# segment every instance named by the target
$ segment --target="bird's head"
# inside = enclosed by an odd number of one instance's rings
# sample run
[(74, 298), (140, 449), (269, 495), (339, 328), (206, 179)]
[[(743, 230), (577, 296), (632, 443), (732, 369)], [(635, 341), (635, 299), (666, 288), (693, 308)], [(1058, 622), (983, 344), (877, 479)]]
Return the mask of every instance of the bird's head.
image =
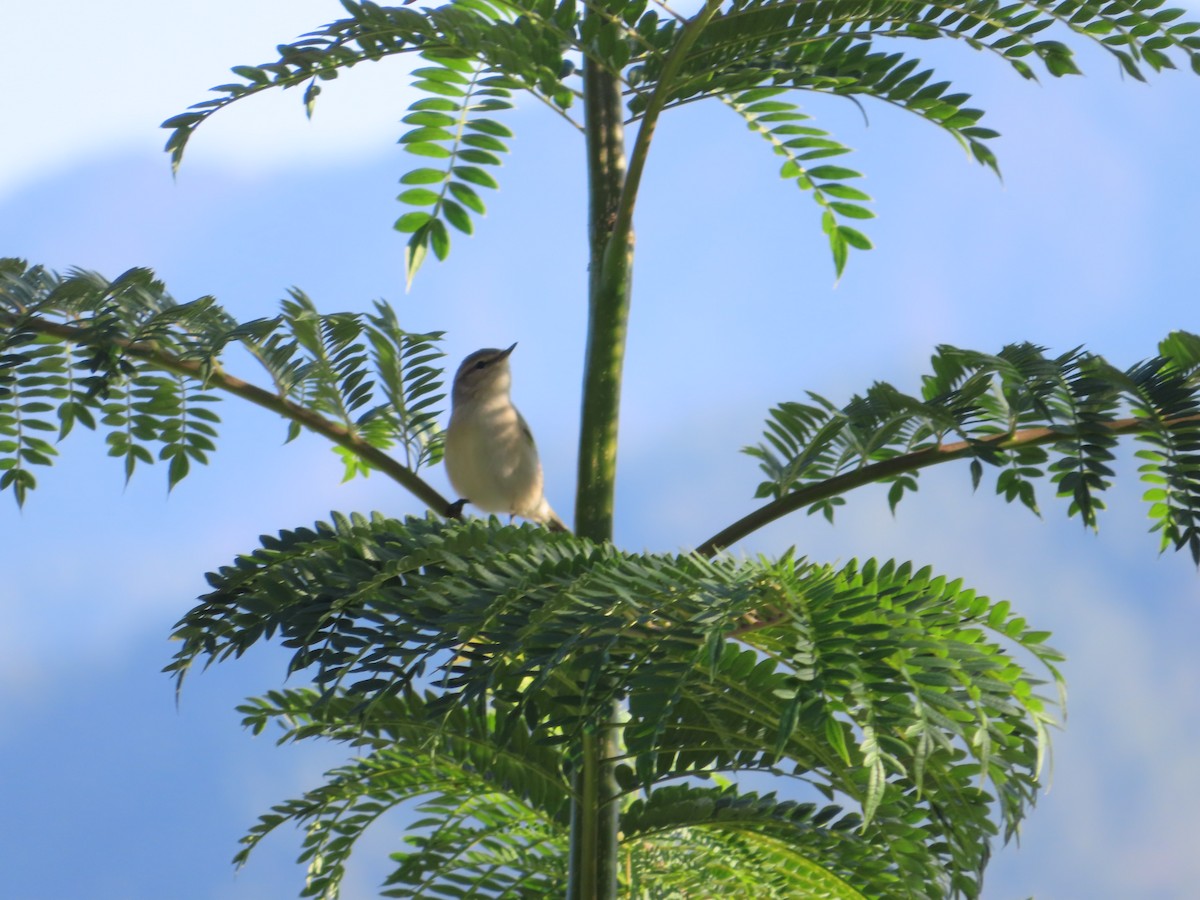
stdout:
[(485, 348), (472, 353), (465, 358), (458, 369), (453, 382), (453, 402), (457, 403), (492, 394), (501, 393), (507, 394), (511, 386), (511, 374), (508, 358), (518, 344), (515, 343), (506, 349)]

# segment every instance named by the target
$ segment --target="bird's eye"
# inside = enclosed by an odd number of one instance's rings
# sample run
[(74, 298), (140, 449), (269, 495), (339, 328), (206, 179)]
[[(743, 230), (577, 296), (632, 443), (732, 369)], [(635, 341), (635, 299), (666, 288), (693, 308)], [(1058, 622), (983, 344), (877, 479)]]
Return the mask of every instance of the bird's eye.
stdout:
[(489, 361), (485, 360), (481, 360), (475, 364), (474, 368), (477, 370), (481, 370), (487, 367)]

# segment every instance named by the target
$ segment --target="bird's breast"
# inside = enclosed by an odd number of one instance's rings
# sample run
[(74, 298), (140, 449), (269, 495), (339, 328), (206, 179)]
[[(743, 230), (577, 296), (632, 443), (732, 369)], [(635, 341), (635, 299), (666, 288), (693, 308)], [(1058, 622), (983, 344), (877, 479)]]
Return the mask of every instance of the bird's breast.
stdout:
[(445, 435), (445, 462), (449, 479), (456, 492), (484, 511), (515, 514), (523, 514), (539, 505), (542, 495), (542, 475), (535, 448), (515, 407), (504, 399), (480, 398), (476, 402), (456, 405)]

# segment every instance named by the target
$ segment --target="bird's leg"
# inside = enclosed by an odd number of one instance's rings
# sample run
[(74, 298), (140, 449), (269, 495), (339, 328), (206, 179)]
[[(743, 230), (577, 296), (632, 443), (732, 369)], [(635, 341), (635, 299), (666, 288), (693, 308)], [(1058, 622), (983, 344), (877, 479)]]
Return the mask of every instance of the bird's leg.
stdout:
[(448, 505), (445, 511), (446, 517), (452, 519), (461, 519), (464, 505), (470, 501), (465, 498), (461, 498)]

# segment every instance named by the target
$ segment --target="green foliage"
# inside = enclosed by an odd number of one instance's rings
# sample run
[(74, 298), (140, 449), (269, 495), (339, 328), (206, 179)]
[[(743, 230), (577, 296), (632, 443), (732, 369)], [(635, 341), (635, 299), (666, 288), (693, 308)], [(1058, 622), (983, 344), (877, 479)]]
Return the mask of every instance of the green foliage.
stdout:
[[(767, 475), (758, 495), (775, 499), (692, 554), (637, 553), (541, 528), (352, 516), (263, 539), (261, 548), (208, 577), (212, 589), (176, 627), (175, 679), (277, 637), (294, 652), (288, 669), (315, 686), (269, 693), (241, 708), (253, 731), (281, 723), (284, 740), (343, 740), (363, 753), (299, 799), (278, 804), (249, 831), (237, 862), (284, 822), (304, 826), (305, 896), (336, 897), (354, 841), (396, 808), (418, 814), (385, 887), (388, 896), (546, 896), (618, 867), (628, 892), (654, 897), (977, 897), (994, 836), (1010, 838), (1035, 799), (1055, 703), (1039, 693), (1047, 682), (1062, 692), (1058, 654), (1011, 609), (922, 568), (873, 560), (836, 567), (799, 558), (738, 560), (715, 552), (777, 515), (805, 506), (830, 516), (849, 489), (888, 481), (893, 509), (925, 465), (967, 457), (976, 487), (987, 464), (999, 468), (996, 491), (1037, 511), (1034, 481), (1045, 476), (1085, 524), (1094, 527), (1118, 435), (1136, 434), (1155, 530), (1200, 562), (1200, 338), (1179, 331), (1161, 344), (1158, 357), (1122, 372), (1079, 350), (1053, 358), (1026, 344), (989, 355), (942, 347), (918, 397), (880, 383), (841, 408), (818, 396), (773, 409), (763, 444), (749, 450)], [(636, 194), (660, 113), (700, 99), (723, 100), (784, 159), (780, 174), (815, 196), (839, 276), (850, 252), (871, 242), (847, 221), (871, 218), (854, 169), (827, 160), (848, 153), (793, 103), (795, 91), (891, 103), (941, 127), (982, 164), (997, 167), (980, 109), (903, 49), (903, 39), (951, 38), (998, 57), (1026, 78), (1077, 73), (1072, 49), (1043, 31), (1096, 43), (1136, 79), (1185, 59), (1200, 73), (1200, 28), (1157, 0), (926, 3), (885, 0), (708, 0), (690, 16), (639, 0), (456, 0), (431, 9), (342, 0), (348, 16), (280, 47), (277, 61), (233, 68), (239, 80), (165, 123), (174, 168), (198, 125), (233, 101), (274, 88), (302, 87), (305, 112), (342, 69), (411, 52), (421, 57), (401, 144), (422, 163), (402, 177), (409, 282), (429, 251), (447, 257), (450, 227), (471, 234), (512, 132), (494, 117), (524, 91), (585, 134), (592, 179), (592, 292), (585, 411), (599, 409), (581, 453), (582, 523), (592, 537), (611, 537), (611, 485)], [(385, 303), (366, 314), (323, 314), (297, 289), (274, 318), (237, 323), (209, 297), (177, 305), (147, 270), (135, 269), (110, 282), (86, 271), (59, 275), (0, 259), (0, 483), (22, 503), (74, 424), (101, 430), (129, 478), (139, 463), (166, 461), (172, 486), (214, 449), (217, 394), (240, 396), (334, 442), (350, 477), (379, 468), (441, 513), (446, 502), (414, 473), (439, 459), (440, 333), (408, 334)], [(225, 371), (235, 349), (261, 363), (271, 384), (260, 388)], [(622, 866), (615, 866), (601, 822), (604, 809), (620, 811)], [(583, 127), (572, 118), (578, 61), (588, 93)], [(640, 126), (625, 171), (622, 116)], [(800, 800), (753, 791), (769, 778)], [(595, 836), (582, 869), (581, 833)]]
[(683, 784), (661, 787), (645, 800), (634, 800), (621, 819), (633, 865), (629, 895), (682, 897), (711, 895), (717, 885), (724, 896), (787, 898), (797, 897), (860, 898), (866, 896), (833, 871), (846, 866), (854, 871), (852, 881), (862, 885), (868, 872), (879, 876), (888, 866), (887, 856), (857, 833), (860, 818), (837, 807), (778, 800), (775, 795), (740, 792), (727, 785), (712, 787)]
[[(294, 652), (288, 674), (305, 673), (317, 689), (274, 693), (242, 709), (251, 728), (284, 721), (289, 739), (332, 737), (370, 750), (303, 798), (278, 805), (253, 828), (238, 861), (285, 820), (306, 826), (307, 896), (334, 896), (356, 837), (388, 810), (404, 805), (422, 815), (387, 885), (393, 896), (429, 896), (469, 881), (491, 897), (546, 891), (563, 880), (576, 749), (616, 704), (623, 710), (621, 755), (612, 761), (631, 887), (682, 897), (695, 871), (734, 896), (785, 896), (799, 884), (837, 896), (976, 896), (998, 813), (1007, 840), (1035, 799), (1051, 705), (1037, 693), (1045, 674), (1061, 688), (1057, 654), (1009, 608), (908, 564), (865, 562), (840, 568), (804, 561), (636, 553), (537, 528), (337, 516), (332, 524), (284, 533), (209, 578), (213, 591), (178, 625), (181, 649), (169, 669), (180, 681), (195, 663), (226, 659), (278, 635)], [(212, 449), (211, 387), (252, 399), (328, 436), (354, 434), (367, 449), (404, 445), (410, 469), (436, 460), (437, 335), (408, 335), (385, 303), (370, 314), (321, 315), (303, 293), (294, 290), (276, 319), (236, 324), (209, 298), (177, 306), (147, 271), (135, 270), (112, 282), (82, 272), (66, 277), (5, 260), (0, 299), (5, 475), (20, 503), (32, 483), (28, 466), (49, 464), (55, 447), (37, 434), (103, 426), (128, 475), (156, 443), (173, 484)], [(1178, 331), (1160, 345), (1158, 357), (1122, 372), (1079, 350), (1053, 358), (1026, 344), (991, 355), (942, 347), (918, 397), (881, 383), (840, 410), (820, 397), (774, 410), (764, 444), (752, 449), (769, 477), (759, 494), (830, 511), (857, 484), (891, 479), (893, 507), (924, 465), (970, 456), (976, 484), (986, 464), (998, 467), (997, 492), (1036, 508), (1030, 480), (1047, 475), (1085, 522), (1094, 526), (1117, 435), (1132, 433), (1145, 443), (1142, 474), (1163, 541), (1197, 550), (1200, 338)], [(274, 391), (252, 388), (224, 373), (222, 352), (232, 344), (245, 348), (267, 369)], [(757, 773), (825, 795), (824, 807), (746, 792), (740, 781)], [(350, 475), (367, 465), (344, 442)], [(1015, 653), (1043, 668), (1034, 676), (1017, 663)]]
[[(539, 891), (562, 882), (577, 747), (616, 704), (623, 710), (621, 755), (612, 761), (631, 887), (682, 897), (696, 870), (734, 896), (784, 896), (799, 883), (837, 895), (977, 896), (997, 813), (1008, 838), (1035, 800), (1051, 707), (1015, 656), (1035, 661), (1061, 689), (1057, 654), (1009, 608), (907, 564), (852, 563), (840, 568), (804, 561), (636, 553), (537, 528), (337, 516), (332, 524), (284, 533), (209, 578), (213, 591), (178, 625), (181, 649), (169, 668), (180, 681), (195, 663), (226, 659), (278, 635), (294, 652), (288, 674), (305, 673), (317, 689), (274, 693), (242, 709), (251, 728), (284, 721), (289, 739), (332, 737), (370, 750), (303, 798), (276, 806), (251, 832), (239, 860), (285, 820), (304, 824), (309, 896), (334, 896), (355, 838), (387, 811), (401, 805), (422, 815), (387, 887), (393, 896), (430, 896), (468, 880), (492, 897)], [(251, 399), (327, 436), (352, 435), (347, 472), (365, 471), (364, 450), (403, 444), (409, 469), (436, 461), (437, 336), (404, 333), (386, 303), (370, 314), (321, 315), (303, 293), (294, 290), (276, 319), (236, 324), (209, 297), (179, 306), (144, 269), (110, 282), (85, 272), (63, 277), (11, 260), (0, 263), (0, 299), (5, 475), (19, 503), (33, 484), (29, 466), (49, 464), (55, 449), (41, 434), (102, 427), (129, 475), (139, 461), (168, 460), (171, 485), (212, 450), (211, 388)], [(893, 507), (926, 465), (970, 456), (976, 485), (986, 464), (998, 467), (997, 492), (1037, 508), (1030, 481), (1046, 475), (1086, 523), (1094, 525), (1117, 436), (1136, 434), (1153, 517), (1166, 543), (1197, 549), (1200, 337), (1177, 331), (1160, 345), (1158, 357), (1122, 372), (1079, 350), (1051, 358), (1030, 345), (1010, 346), (993, 356), (943, 346), (917, 397), (880, 383), (841, 409), (819, 397), (774, 409), (764, 444), (752, 449), (768, 476), (759, 495), (827, 512), (855, 485), (891, 479)], [(745, 792), (740, 781), (756, 772), (824, 795), (824, 807)], [(224, 373), (223, 350), (242, 346), (266, 368), (274, 391), (254, 388)]]
[(375, 314), (366, 315), (365, 332), (370, 344), (375, 375), (378, 379), (375, 389), (382, 393), (383, 401), (367, 421), (377, 434), (367, 439), (374, 446), (383, 446), (394, 439), (404, 448), (407, 467), (413, 471), (441, 462), (443, 448), (438, 420), (441, 414), (439, 406), (446, 396), (441, 392), (443, 371), (437, 364), (445, 355), (438, 347), (443, 332), (411, 333), (401, 329), (393, 307), (382, 301), (375, 301)]
[[(530, 526), (376, 517), (344, 517), (263, 540), (262, 548), (209, 576), (212, 590), (175, 630), (182, 645), (169, 669), (180, 681), (193, 665), (241, 655), (260, 640), (277, 636), (293, 651), (289, 673), (304, 672), (318, 689), (272, 695), (243, 709), (255, 731), (274, 718), (287, 723), (286, 738), (330, 736), (370, 747), (373, 752), (300, 801), (279, 806), (249, 835), (248, 846), (289, 818), (307, 826), (306, 855), (319, 870), (321, 891), (330, 891), (340, 876), (339, 840), (367, 826), (382, 810), (425, 796), (419, 834), (391, 880), (401, 896), (432, 896), (435, 886), (488, 876), (501, 896), (509, 879), (560, 878), (565, 856), (564, 818), (574, 746), (616, 699), (626, 707), (625, 754), (616, 766), (626, 841), (637, 854), (698, 854), (691, 831), (734, 842), (821, 881), (844, 880), (870, 895), (975, 896), (997, 807), (1010, 835), (1035, 795), (1052, 704), (1037, 693), (1044, 674), (1059, 683), (1058, 655), (1009, 608), (908, 564), (853, 563), (840, 569), (788, 557), (775, 561), (631, 553)], [(740, 793), (733, 785), (714, 790), (680, 787), (687, 779), (767, 773), (856, 806), (854, 813)], [(1041, 674), (1025, 671), (1013, 651), (1039, 664)], [(649, 865), (637, 877), (653, 882), (657, 870)], [(530, 864), (507, 872), (527, 852)]]
[(969, 457), (973, 484), (978, 487), (986, 464), (999, 469), (995, 492), (1038, 512), (1033, 480), (1049, 475), (1059, 497), (1070, 499), (1068, 513), (1094, 529), (1103, 503), (1097, 495), (1109, 487), (1114, 473), (1110, 465), (1118, 435), (1131, 433), (1154, 449), (1138, 451), (1154, 530), (1161, 533), (1162, 548), (1187, 548), (1200, 566), (1200, 479), (1196, 474), (1200, 436), (1200, 337), (1176, 331), (1160, 344), (1157, 356), (1121, 372), (1098, 356), (1075, 350), (1052, 359), (1031, 344), (1009, 345), (994, 356), (942, 345), (932, 360), (933, 374), (925, 376), (920, 397), (905, 394), (888, 384), (879, 382), (841, 408), (810, 392), (810, 403), (786, 402), (772, 410), (763, 442), (744, 451), (757, 458), (767, 479), (758, 486), (757, 497), (803, 496), (810, 513), (820, 511), (831, 519), (847, 485), (836, 483), (857, 470), (869, 480), (890, 482), (889, 502), (893, 510), (906, 491), (915, 491), (920, 467), (953, 458)]
[(483, 166), (500, 166), (498, 155), (509, 149), (502, 139), (512, 138), (512, 132), (500, 122), (480, 114), (511, 109), (509, 88), (518, 85), (502, 76), (485, 77), (483, 68), (472, 60), (426, 52), (423, 57), (436, 65), (415, 69), (415, 87), (430, 95), (414, 102), (403, 122), (415, 126), (399, 139), (409, 153), (434, 160), (444, 160), (444, 166), (418, 168), (407, 173), (400, 181), (409, 187), (398, 196), (400, 201), (418, 208), (396, 220), (396, 229), (411, 234), (406, 252), (406, 277), (409, 285), (431, 246), (439, 260), (445, 260), (450, 246), (446, 223), (469, 235), (473, 232), (471, 213), (483, 215), (486, 209), (476, 187), (495, 189), (499, 185)]
[[(40, 340), (33, 334), (20, 352), (8, 352), (0, 356), (0, 436), (0, 489), (11, 487), (18, 504), (23, 505), (28, 491), (36, 486), (36, 478), (29, 465), (49, 466), (57, 452), (53, 444), (40, 435), (54, 431), (54, 425), (39, 416), (54, 410), (56, 400), (67, 410), (59, 418), (67, 431), (76, 419), (86, 422), (92, 418), (92, 411), (81, 402), (55, 344)], [(14, 376), (4, 370), (27, 366), (24, 376)]]
[(406, 802), (418, 818), (408, 831), (411, 850), (392, 855), (397, 864), (384, 896), (436, 897), (444, 873), (456, 871), (475, 880), (493, 896), (511, 890), (549, 894), (563, 881), (561, 846), (565, 846), (568, 804), (560, 749), (534, 743), (521, 717), (494, 711), (489, 717), (475, 707), (435, 708), (433, 694), (380, 697), (365, 720), (356, 713), (357, 701), (344, 695), (322, 697), (310, 689), (270, 693), (241, 707), (247, 726), (258, 732), (274, 721), (287, 724), (281, 741), (324, 736), (368, 748), (367, 755), (328, 774), (328, 781), (297, 800), (278, 804), (250, 830), (235, 861), (242, 865), (259, 842), (286, 821), (307, 826), (301, 861), (309, 866), (304, 896), (336, 896), (354, 840), (382, 815)]
[[(163, 346), (177, 333), (180, 352), (195, 352), (193, 340), (200, 333), (225, 328), (228, 320), (208, 297), (182, 305), (174, 304), (148, 270), (132, 269), (111, 282), (81, 271), (64, 280), (38, 267), (28, 268), (17, 260), (0, 259), (0, 367), (0, 489), (11, 488), (19, 505), (37, 482), (30, 466), (49, 466), (58, 450), (46, 438), (64, 439), (78, 423), (89, 429), (106, 428), (109, 455), (121, 459), (127, 481), (139, 463), (167, 462), (169, 488), (186, 476), (192, 462), (206, 463), (219, 418), (208, 406), (217, 398), (206, 390), (203, 381), (149, 366), (121, 351), (121, 342)], [(63, 321), (69, 318), (82, 340), (69, 342), (42, 329), (39, 317), (47, 313)]]
[[(910, 111), (950, 133), (977, 160), (995, 169), (997, 160), (988, 143), (997, 133), (978, 124), (983, 112), (966, 105), (970, 98), (901, 49), (899, 39), (954, 39), (1001, 58), (1024, 78), (1036, 78), (1035, 62), (1055, 77), (1079, 72), (1072, 49), (1060, 40), (1044, 38), (1047, 30), (1092, 42), (1108, 52), (1133, 78), (1174, 66), (1179, 57), (1200, 73), (1200, 39), (1195, 22), (1176, 23), (1183, 10), (1163, 8), (1162, 0), (1119, 0), (1099, 6), (1074, 0), (1002, 4), (997, 0), (966, 0), (952, 5), (884, 0), (737, 0), (708, 2), (689, 17), (669, 7), (636, 2), (577, 3), (573, 0), (459, 0), (429, 9), (342, 1), (349, 15), (280, 48), (277, 61), (233, 68), (240, 81), (213, 88), (221, 97), (201, 102), (163, 124), (172, 132), (166, 146), (176, 167), (194, 130), (214, 112), (236, 100), (268, 89), (306, 86), (303, 103), (310, 114), (322, 82), (361, 62), (418, 51), (432, 66), (415, 70), (420, 93), (405, 122), (418, 127), (401, 138), (411, 152), (447, 161), (445, 168), (418, 168), (407, 174), (401, 200), (419, 208), (400, 217), (396, 227), (410, 236), (406, 256), (409, 281), (431, 247), (440, 260), (449, 251), (448, 225), (470, 234), (472, 213), (484, 212), (474, 186), (493, 186), (492, 176), (477, 166), (496, 164), (508, 129), (474, 113), (507, 107), (510, 90), (523, 90), (564, 116), (579, 92), (568, 84), (578, 58), (590, 59), (619, 78), (630, 120), (655, 119), (661, 110), (701, 99), (718, 98), (734, 106), (788, 158), (782, 174), (813, 191), (823, 208), (822, 223), (840, 276), (850, 248), (868, 249), (869, 240), (838, 217), (865, 218), (860, 191), (841, 197), (833, 186), (858, 173), (835, 166), (805, 167), (815, 151), (845, 152), (821, 132), (796, 131), (793, 103), (761, 99), (781, 91), (804, 91), (850, 98), (869, 97)], [(748, 108), (766, 102), (780, 105), (774, 110)], [(457, 170), (470, 168), (482, 181)]]
[[(65, 438), (76, 424), (105, 430), (110, 455), (122, 459), (127, 480), (139, 464), (166, 461), (171, 488), (214, 449), (217, 389), (251, 400), (289, 419), (289, 440), (306, 427), (332, 438), (342, 451), (348, 478), (368, 471), (378, 463), (365, 452), (402, 446), (408, 471), (438, 462), (441, 451), (437, 404), (442, 400), (439, 333), (419, 334), (402, 331), (391, 307), (377, 301), (374, 314), (320, 314), (304, 293), (294, 289), (275, 319), (237, 323), (209, 297), (178, 305), (147, 269), (132, 269), (111, 282), (93, 273), (77, 271), (64, 276), (8, 258), (0, 263), (0, 489), (11, 488), (20, 504), (37, 482), (31, 467), (49, 465), (57, 452), (51, 437)], [(257, 387), (224, 372), (225, 353), (236, 345), (252, 354), (270, 376), (271, 390)]]
[(827, 132), (809, 125), (797, 124), (811, 118), (799, 111), (795, 104), (775, 99), (785, 88), (756, 88), (727, 100), (730, 106), (745, 118), (749, 127), (771, 142), (777, 154), (786, 157), (780, 172), (782, 178), (795, 180), (801, 189), (812, 191), (815, 199), (824, 208), (823, 227), (829, 239), (837, 273), (841, 274), (846, 264), (849, 248), (871, 249), (870, 241), (854, 228), (838, 222), (838, 216), (859, 220), (873, 217), (874, 213), (859, 204), (871, 200), (867, 194), (842, 182), (862, 176), (856, 170), (827, 164), (807, 165), (811, 162), (850, 152), (848, 148), (829, 138)]

